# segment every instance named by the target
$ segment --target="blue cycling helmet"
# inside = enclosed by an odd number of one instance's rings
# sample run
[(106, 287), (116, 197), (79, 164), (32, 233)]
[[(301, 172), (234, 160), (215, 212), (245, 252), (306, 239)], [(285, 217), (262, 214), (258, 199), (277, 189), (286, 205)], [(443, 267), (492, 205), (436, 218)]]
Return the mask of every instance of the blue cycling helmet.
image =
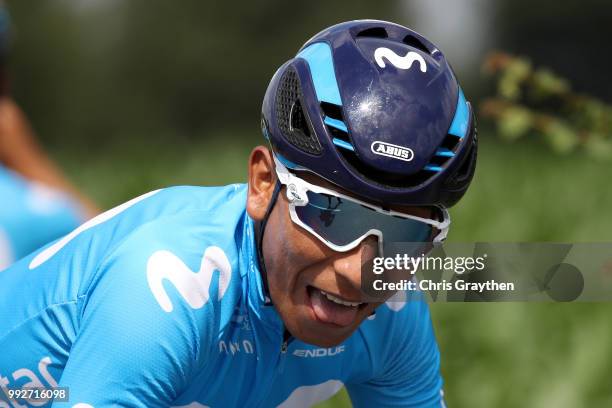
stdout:
[(281, 66), (273, 77), (267, 89), (262, 108), (262, 131), (269, 141), (276, 156), (289, 168), (310, 171), (334, 184), (370, 201), (382, 205), (429, 205), (449, 207), (455, 204), (466, 192), (475, 171), (477, 141), (473, 110), (465, 98), (451, 67), (437, 47), (419, 34), (401, 25), (378, 20), (356, 20), (335, 25), (320, 32), (304, 44), (295, 57)]

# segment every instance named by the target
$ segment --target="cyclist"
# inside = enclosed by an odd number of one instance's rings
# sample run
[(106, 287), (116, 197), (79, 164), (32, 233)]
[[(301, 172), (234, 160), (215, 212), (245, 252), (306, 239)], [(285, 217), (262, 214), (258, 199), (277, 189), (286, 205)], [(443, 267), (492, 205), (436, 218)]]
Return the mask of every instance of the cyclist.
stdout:
[(6, 63), (8, 55), (10, 32), (10, 18), (4, 3), (0, 1), (0, 271), (14, 261), (77, 227), (81, 222), (97, 213), (95, 206), (78, 192), (65, 178), (55, 164), (50, 160), (36, 141), (25, 116), (19, 107), (10, 96)]
[(475, 166), (476, 138), (472, 111), (442, 53), (421, 35), (394, 23), (361, 19), (336, 25), (314, 36), (274, 74), (264, 97), (262, 129), (272, 148), (258, 146), (250, 153), (248, 183), (217, 187), (175, 187), (146, 193), (89, 221), (65, 237), (21, 260), (0, 275), (0, 391), (29, 386), (69, 388), (69, 402), (54, 402), (54, 407), (73, 406), (79, 408), (116, 406), (157, 407), (307, 406), (330, 397), (345, 385), (356, 407), (443, 407), (439, 355), (426, 302), (417, 298), (408, 302), (370, 301), (361, 287), (361, 265), (389, 242), (444, 240), (449, 225), (447, 207), (456, 203), (468, 188)]

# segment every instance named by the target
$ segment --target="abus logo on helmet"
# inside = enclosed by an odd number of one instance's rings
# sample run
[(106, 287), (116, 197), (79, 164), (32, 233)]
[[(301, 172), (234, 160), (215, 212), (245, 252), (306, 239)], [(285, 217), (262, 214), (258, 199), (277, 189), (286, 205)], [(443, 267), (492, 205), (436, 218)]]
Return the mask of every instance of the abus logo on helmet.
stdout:
[(393, 158), (400, 160), (407, 161), (412, 161), (414, 157), (414, 153), (412, 149), (405, 147), (397, 145), (379, 141), (374, 141), (371, 145), (371, 151), (375, 154)]

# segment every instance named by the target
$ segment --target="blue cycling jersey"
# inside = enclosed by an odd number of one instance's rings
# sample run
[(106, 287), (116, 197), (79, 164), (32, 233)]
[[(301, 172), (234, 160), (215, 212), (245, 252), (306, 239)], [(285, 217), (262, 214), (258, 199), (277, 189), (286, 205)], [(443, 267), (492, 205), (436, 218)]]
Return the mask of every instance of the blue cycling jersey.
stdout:
[(39, 248), (43, 245), (69, 232), (78, 226), (82, 220), (78, 207), (64, 194), (41, 184), (27, 180), (0, 165), (0, 270), (4, 269), (13, 262)]
[(273, 305), (266, 302), (256, 257), (253, 223), (245, 211), (246, 185), (219, 187), (174, 187), (145, 194), (90, 220), (66, 236), (31, 254), (0, 274), (0, 407), (20, 407), (28, 404), (10, 397), (8, 391), (24, 386), (69, 387), (69, 402), (54, 402), (53, 407), (97, 408), (114, 406), (133, 407), (303, 407), (329, 398), (345, 385), (355, 407), (441, 407), (442, 403), (438, 348), (433, 333), (427, 304), (422, 300), (380, 306), (375, 316), (363, 322), (357, 331), (338, 347), (320, 348), (296, 340), (284, 341), (284, 325)]

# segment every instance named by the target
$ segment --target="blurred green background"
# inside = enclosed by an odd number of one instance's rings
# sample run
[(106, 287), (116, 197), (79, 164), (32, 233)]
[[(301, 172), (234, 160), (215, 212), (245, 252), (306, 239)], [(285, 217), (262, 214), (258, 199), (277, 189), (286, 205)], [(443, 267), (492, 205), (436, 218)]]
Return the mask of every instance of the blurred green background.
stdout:
[[(15, 26), (10, 68), (14, 96), (30, 118), (43, 144), (79, 187), (105, 209), (159, 186), (182, 184), (206, 185), (245, 181), (247, 155), (262, 139), (259, 133), (259, 108), (267, 83), (277, 66), (291, 57), (303, 42), (325, 26), (351, 18), (376, 18), (390, 20), (416, 28), (439, 45), (453, 63), (468, 97), (477, 103), (494, 91), (494, 84), (481, 73), (480, 66), (486, 52), (494, 48), (526, 55), (536, 63), (546, 65), (568, 78), (576, 90), (609, 101), (611, 96), (609, 41), (612, 36), (612, 6), (606, 1), (494, 1), (460, 0), (293, 2), (266, 0), (255, 2), (208, 2), (197, 0), (170, 2), (136, 0), (21, 0), (8, 2)], [(612, 373), (610, 304), (434, 304), (433, 318), (441, 350), (447, 402), (450, 407), (612, 407), (609, 378)], [(580, 151), (564, 155), (556, 154), (536, 137), (525, 137), (513, 144), (499, 140), (494, 125), (482, 122), (477, 173), (472, 188), (462, 202), (451, 211), (453, 218), (450, 241), (604, 241), (610, 239), (612, 198), (610, 161), (596, 160)], [(331, 407), (351, 406), (344, 392), (320, 406)]]

